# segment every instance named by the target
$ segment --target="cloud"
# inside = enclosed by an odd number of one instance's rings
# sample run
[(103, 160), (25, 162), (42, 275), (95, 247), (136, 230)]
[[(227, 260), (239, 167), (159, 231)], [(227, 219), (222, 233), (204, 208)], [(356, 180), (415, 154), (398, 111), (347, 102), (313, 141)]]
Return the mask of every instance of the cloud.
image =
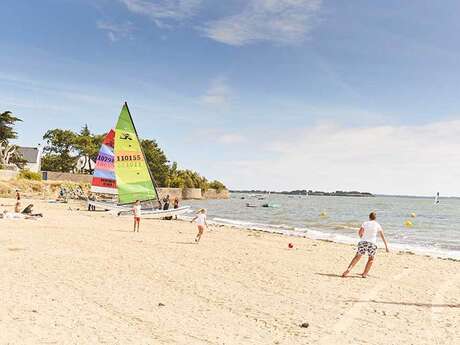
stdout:
[(132, 39), (132, 34), (134, 30), (134, 25), (130, 22), (125, 22), (121, 24), (117, 24), (105, 21), (97, 21), (97, 27), (102, 30), (106, 32), (109, 39), (113, 42), (115, 42), (121, 39), (127, 38)]
[(196, 14), (201, 4), (202, 0), (120, 0), (127, 8), (130, 11), (134, 13), (146, 16), (152, 19), (159, 28), (168, 28), (171, 26), (164, 20), (180, 21), (193, 16)]
[(205, 36), (222, 43), (237, 46), (247, 45), (259, 41), (268, 41), (280, 44), (297, 44), (303, 41), (312, 28), (315, 23), (317, 14), (321, 6), (321, 0), (248, 0), (248, 3), (242, 12), (231, 16), (209, 22), (203, 30)]
[[(258, 157), (268, 155), (272, 158), (239, 161), (223, 163), (219, 174), (233, 188), (256, 188), (287, 189), (308, 188), (332, 191), (337, 190), (358, 190), (389, 194), (434, 195), (438, 190), (443, 195), (460, 195), (460, 160), (454, 158), (456, 153), (460, 151), (460, 120), (453, 120), (422, 125), (406, 126), (386, 126), (355, 128), (347, 128), (329, 123), (288, 132), (284, 135), (270, 138), (264, 141), (266, 147), (258, 148), (256, 142), (246, 145), (247, 149), (256, 148), (248, 154)], [(233, 167), (228, 176), (229, 167)]]
[(236, 133), (223, 133), (225, 134), (221, 134), (218, 138), (218, 142), (222, 143), (223, 144), (238, 144), (246, 142), (246, 138), (240, 134)]
[(212, 80), (208, 89), (204, 95), (200, 97), (200, 103), (209, 106), (224, 107), (230, 105), (232, 96), (232, 92), (230, 87), (229, 87), (225, 78), (220, 77)]

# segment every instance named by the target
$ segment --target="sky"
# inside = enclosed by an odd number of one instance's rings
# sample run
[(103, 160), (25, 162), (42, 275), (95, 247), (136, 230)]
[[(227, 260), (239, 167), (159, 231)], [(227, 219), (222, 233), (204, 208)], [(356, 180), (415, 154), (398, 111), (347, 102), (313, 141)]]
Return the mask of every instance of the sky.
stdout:
[(24, 121), (18, 126), (18, 144), (34, 146), (41, 142), (43, 134), (50, 128), (80, 129), (86, 123), (93, 132), (103, 133), (114, 126), (123, 102), (127, 101), (141, 137), (156, 139), (171, 161), (177, 161), (180, 167), (196, 170), (209, 179), (220, 179), (231, 189), (267, 189), (276, 190), (309, 189), (330, 191), (357, 190), (383, 194), (433, 195), (438, 191), (443, 195), (460, 196), (460, 162), (456, 156), (460, 150), (460, 86), (459, 2), (454, 0), (435, 1), (245, 0), (4, 0), (0, 2), (2, 25), (0, 32), (0, 111), (11, 110)]

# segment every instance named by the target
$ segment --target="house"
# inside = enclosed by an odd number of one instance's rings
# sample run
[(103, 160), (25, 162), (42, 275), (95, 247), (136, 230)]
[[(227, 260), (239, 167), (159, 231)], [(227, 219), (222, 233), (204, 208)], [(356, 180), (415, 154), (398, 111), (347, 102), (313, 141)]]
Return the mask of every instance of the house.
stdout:
[(31, 171), (32, 172), (40, 172), (41, 168), (41, 164), (42, 152), (40, 145), (39, 147), (19, 147), (18, 146), (17, 151), (27, 162), (24, 168)]
[(94, 170), (96, 165), (96, 163), (91, 159), (87, 156), (82, 156), (78, 158), (74, 171), (76, 173), (81, 173), (90, 172)]

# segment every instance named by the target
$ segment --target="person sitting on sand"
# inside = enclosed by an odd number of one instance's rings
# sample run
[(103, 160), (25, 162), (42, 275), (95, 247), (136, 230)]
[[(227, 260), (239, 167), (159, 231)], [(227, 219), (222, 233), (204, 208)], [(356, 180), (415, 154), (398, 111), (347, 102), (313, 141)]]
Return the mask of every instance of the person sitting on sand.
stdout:
[(136, 232), (136, 228), (138, 233), (139, 231), (140, 222), (141, 216), (141, 204), (139, 200), (137, 200), (134, 205), (133, 207), (134, 221), (134, 232)]
[(204, 230), (207, 226), (206, 217), (206, 209), (203, 209), (203, 208), (199, 210), (197, 214), (191, 221), (192, 223), (195, 221), (197, 225), (198, 231), (197, 236), (196, 234), (195, 242), (199, 243), (200, 240), (202, 236)]
[(366, 278), (372, 266), (376, 252), (377, 248), (376, 241), (377, 243), (377, 234), (379, 234), (383, 241), (387, 252), (389, 252), (388, 245), (382, 228), (376, 220), (377, 217), (376, 212), (371, 212), (369, 215), (369, 221), (363, 223), (358, 233), (361, 239), (358, 245), (357, 252), (346, 271), (342, 275), (342, 277), (347, 277), (350, 272), (353, 268), (360, 260), (363, 255), (368, 254), (368, 261), (365, 267), (364, 272), (360, 275), (364, 278)]

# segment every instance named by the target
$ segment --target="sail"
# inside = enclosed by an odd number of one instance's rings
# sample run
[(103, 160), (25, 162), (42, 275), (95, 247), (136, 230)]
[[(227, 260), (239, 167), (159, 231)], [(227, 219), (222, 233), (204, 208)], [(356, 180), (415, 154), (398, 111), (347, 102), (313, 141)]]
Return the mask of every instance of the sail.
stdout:
[(137, 200), (141, 201), (158, 200), (157, 193), (141, 147), (139, 139), (126, 103), (125, 103), (120, 114), (115, 131), (115, 171), (118, 190), (119, 202), (121, 204), (133, 203)]
[(112, 129), (107, 135), (104, 140), (102, 144), (96, 161), (96, 165), (95, 170), (93, 176), (91, 187), (91, 192), (95, 193), (108, 194), (117, 194), (116, 178), (115, 174), (114, 165), (114, 143), (115, 133)]

